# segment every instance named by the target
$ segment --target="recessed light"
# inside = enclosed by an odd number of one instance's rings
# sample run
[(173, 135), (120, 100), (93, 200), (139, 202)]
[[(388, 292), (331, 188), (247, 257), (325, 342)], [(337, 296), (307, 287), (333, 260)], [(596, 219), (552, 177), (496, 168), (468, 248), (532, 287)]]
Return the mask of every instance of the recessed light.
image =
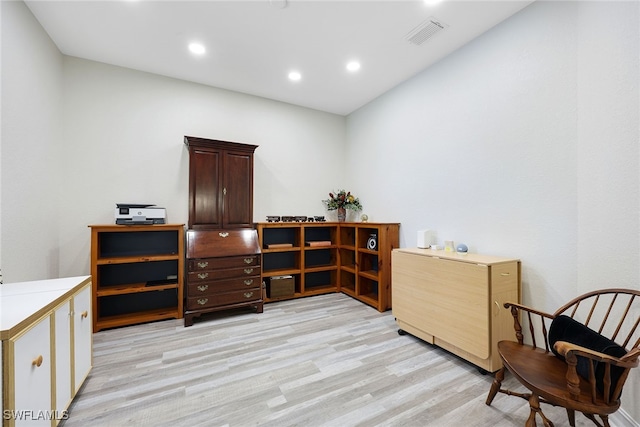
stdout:
[(191, 43), (190, 43), (188, 47), (190, 51), (194, 54), (198, 55), (202, 55), (206, 52), (206, 48), (202, 44), (195, 42)]
[(361, 64), (357, 61), (351, 61), (346, 65), (346, 69), (351, 72), (353, 72), (357, 71), (361, 68)]
[(288, 74), (288, 78), (293, 81), (299, 81), (301, 78), (301, 74), (297, 71), (292, 71)]
[(430, 6), (434, 6), (442, 2), (444, 0), (424, 0), (425, 5)]

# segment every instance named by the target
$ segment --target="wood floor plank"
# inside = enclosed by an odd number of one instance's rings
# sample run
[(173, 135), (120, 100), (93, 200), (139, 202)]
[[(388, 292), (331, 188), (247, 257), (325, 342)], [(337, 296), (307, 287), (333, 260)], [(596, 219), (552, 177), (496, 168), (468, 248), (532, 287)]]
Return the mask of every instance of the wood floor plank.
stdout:
[[(330, 294), (268, 304), (262, 314), (242, 310), (231, 313), (215, 313), (184, 329), (182, 320), (169, 320), (104, 331), (94, 334), (94, 367), (81, 391), (70, 408), (70, 416), (61, 427), (94, 426), (248, 426), (302, 426), (306, 427), (385, 426), (419, 427), (428, 426), (523, 426), (529, 414), (528, 403), (521, 399), (498, 395), (490, 408), (484, 404), (492, 379), (491, 375), (482, 375), (475, 367), (448, 353), (408, 335), (400, 336), (391, 311), (381, 313), (343, 294)], [(544, 411), (559, 427), (569, 425), (562, 408), (549, 408)], [(589, 421), (578, 415), (577, 426), (591, 425)], [(514, 380), (508, 376), (505, 384), (516, 387)]]

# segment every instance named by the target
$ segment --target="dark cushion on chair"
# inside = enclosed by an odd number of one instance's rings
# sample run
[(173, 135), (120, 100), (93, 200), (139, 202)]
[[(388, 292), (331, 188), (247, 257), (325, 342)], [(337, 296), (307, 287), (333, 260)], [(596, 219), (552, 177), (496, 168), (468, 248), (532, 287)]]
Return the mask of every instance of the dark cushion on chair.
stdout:
[[(560, 315), (553, 319), (550, 327), (548, 336), (550, 345), (555, 355), (563, 360), (565, 358), (554, 349), (554, 344), (559, 341), (563, 341), (578, 345), (595, 351), (619, 358), (625, 355), (627, 351), (616, 343), (568, 316)], [(605, 365), (604, 363), (595, 362), (594, 371), (596, 379), (596, 387), (602, 394), (604, 389), (603, 381)], [(588, 380), (589, 376), (589, 359), (582, 357), (578, 357), (576, 369), (579, 375)], [(615, 366), (611, 366), (611, 393), (615, 388), (617, 382), (625, 369)]]

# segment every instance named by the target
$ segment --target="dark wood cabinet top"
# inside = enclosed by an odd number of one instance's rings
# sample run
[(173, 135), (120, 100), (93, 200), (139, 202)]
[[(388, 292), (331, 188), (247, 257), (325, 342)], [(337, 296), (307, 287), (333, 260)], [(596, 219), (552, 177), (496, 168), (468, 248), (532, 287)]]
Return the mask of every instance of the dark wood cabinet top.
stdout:
[(210, 149), (245, 152), (253, 153), (258, 146), (256, 145), (235, 142), (216, 140), (190, 136), (184, 136), (184, 143), (190, 149)]

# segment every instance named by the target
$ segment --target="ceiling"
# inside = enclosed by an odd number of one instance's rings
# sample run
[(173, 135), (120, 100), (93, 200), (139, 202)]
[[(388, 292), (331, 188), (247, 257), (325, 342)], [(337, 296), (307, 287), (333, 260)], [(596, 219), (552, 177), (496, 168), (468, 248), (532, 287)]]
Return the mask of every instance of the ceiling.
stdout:
[[(341, 115), (347, 115), (402, 82), (418, 73), (531, 3), (523, 0), (464, 1), (448, 0), (431, 7), (422, 0), (318, 0), (153, 1), (149, 0), (90, 1), (26, 0), (26, 4), (63, 54), (254, 95)], [(186, 45), (196, 40), (206, 46), (206, 53), (198, 57), (190, 53)], [(346, 71), (346, 62), (357, 59), (362, 67), (356, 72)], [(286, 77), (291, 70), (298, 70), (303, 77), (295, 83)], [(413, 43), (407, 39), (414, 34)]]

